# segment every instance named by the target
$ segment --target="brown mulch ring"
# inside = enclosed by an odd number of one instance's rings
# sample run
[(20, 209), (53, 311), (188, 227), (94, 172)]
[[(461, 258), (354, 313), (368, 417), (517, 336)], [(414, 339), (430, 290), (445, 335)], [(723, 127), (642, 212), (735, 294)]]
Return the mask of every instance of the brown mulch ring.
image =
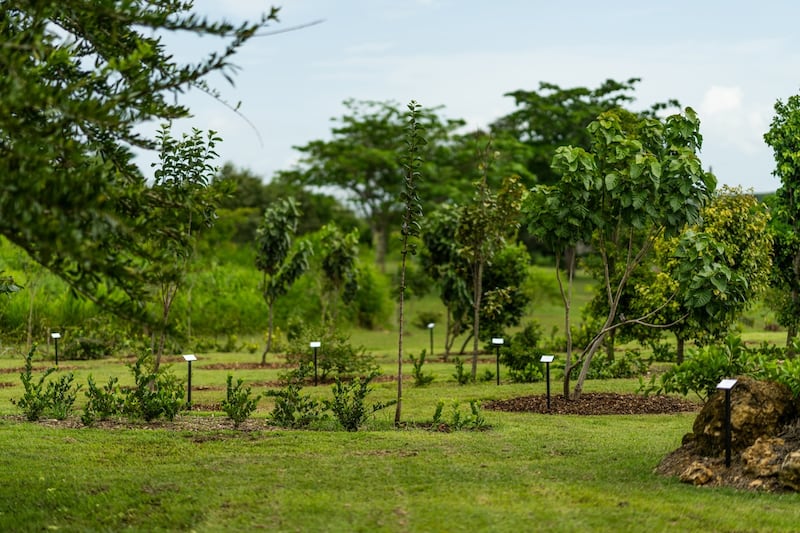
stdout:
[(579, 415), (630, 415), (653, 414), (667, 414), (699, 411), (701, 405), (681, 398), (659, 395), (646, 396), (635, 394), (597, 393), (584, 393), (576, 400), (565, 400), (562, 394), (551, 395), (550, 410), (548, 410), (546, 395), (527, 396), (503, 400), (490, 401), (483, 404), (484, 409), (511, 412), (528, 412), (544, 414)]

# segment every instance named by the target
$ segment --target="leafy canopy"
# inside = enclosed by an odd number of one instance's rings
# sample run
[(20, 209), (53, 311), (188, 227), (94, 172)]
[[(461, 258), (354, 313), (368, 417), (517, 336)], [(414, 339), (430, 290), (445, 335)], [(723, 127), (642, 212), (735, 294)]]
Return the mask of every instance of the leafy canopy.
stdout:
[[(230, 60), (239, 48), (269, 21), (277, 20), (277, 9), (273, 9), (259, 21), (238, 26), (205, 20), (191, 12), (191, 2), (104, 0), (82, 2), (6, 0), (0, 13), (0, 62), (4, 70), (0, 80), (0, 173), (4, 182), (0, 192), (0, 233), (26, 251), (32, 258), (65, 279), (73, 288), (125, 314), (134, 314), (148, 280), (148, 267), (160, 259), (153, 249), (142, 246), (143, 240), (156, 240), (170, 229), (151, 222), (150, 213), (165, 202), (160, 193), (151, 189), (134, 161), (133, 148), (155, 149), (157, 141), (144, 135), (140, 126), (149, 122), (161, 123), (188, 116), (190, 111), (178, 101), (182, 93), (192, 86), (215, 94), (203, 81), (209, 73), (219, 72), (229, 79), (234, 70)], [(224, 48), (193, 63), (177, 63), (163, 42), (165, 35), (176, 31), (221, 38)]]

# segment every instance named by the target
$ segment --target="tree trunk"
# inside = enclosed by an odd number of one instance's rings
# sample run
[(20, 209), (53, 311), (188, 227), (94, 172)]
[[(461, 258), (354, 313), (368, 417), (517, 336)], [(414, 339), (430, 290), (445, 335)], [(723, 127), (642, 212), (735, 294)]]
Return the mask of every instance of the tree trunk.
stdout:
[(451, 344), (450, 340), (451, 332), (450, 334), (451, 320), (452, 314), (449, 305), (446, 308), (446, 323), (445, 328), (444, 351), (444, 363), (448, 362), (448, 358), (450, 353)]
[(577, 400), (582, 393), (583, 385), (587, 377), (591, 362), (595, 353), (596, 353), (603, 341), (606, 335), (603, 333), (596, 338), (590, 345), (589, 348), (585, 354), (582, 367), (575, 386), (572, 397), (573, 400)]
[(266, 356), (272, 349), (273, 321), (274, 300), (270, 299), (268, 303), (268, 331), (266, 345), (265, 349), (262, 354), (261, 365), (266, 365)]
[(684, 362), (685, 346), (685, 340), (681, 335), (676, 335), (676, 364), (680, 364)]
[(615, 357), (615, 339), (616, 329), (610, 332), (607, 336), (605, 341), (606, 355), (608, 361), (610, 362), (614, 361)]
[(404, 317), (404, 303), (405, 281), (406, 259), (405, 242), (401, 260), (400, 284), (399, 305), (399, 331), (397, 369), (397, 399), (395, 417), (394, 422), (395, 426), (399, 426), (401, 421), (402, 399), (403, 353)]
[(567, 290), (564, 289), (560, 274), (560, 254), (556, 254), (556, 273), (560, 291), (565, 309), (565, 335), (566, 343), (565, 370), (563, 386), (563, 395), (565, 400), (568, 400), (570, 396), (570, 375), (573, 367), (572, 358), (571, 310), (571, 301), (575, 267), (575, 259), (576, 251), (574, 247), (564, 252), (565, 258), (567, 262), (568, 280)]
[(479, 343), (480, 311), (482, 287), (483, 260), (478, 260), (473, 275), (473, 346), (472, 365), (471, 372), (473, 381), (477, 381), (477, 368), (479, 349)]

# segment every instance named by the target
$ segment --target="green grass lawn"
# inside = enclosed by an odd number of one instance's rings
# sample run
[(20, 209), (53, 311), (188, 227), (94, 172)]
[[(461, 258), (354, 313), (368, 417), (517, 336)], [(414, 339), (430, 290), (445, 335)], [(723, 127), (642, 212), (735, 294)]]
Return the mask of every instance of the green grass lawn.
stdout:
[[(263, 423), (271, 404), (262, 398), (253, 430), (213, 429), (204, 430), (63, 428), (21, 421), (9, 400), (22, 394), (18, 376), (20, 357), (0, 359), (0, 383), (0, 531), (156, 531), (160, 530), (219, 531), (653, 531), (794, 531), (800, 521), (800, 496), (760, 494), (688, 486), (653, 474), (653, 468), (691, 429), (693, 415), (578, 417), (483, 411), (490, 428), (484, 431), (434, 432), (421, 429), (393, 429), (394, 407), (380, 412), (361, 432), (276, 430)], [(459, 387), (452, 378), (452, 363), (426, 364), (437, 379), (425, 389), (405, 385), (403, 420), (429, 422), (437, 402), (497, 399), (544, 392), (545, 384), (482, 383)], [(258, 392), (277, 379), (279, 370), (254, 368), (224, 369), (218, 365), (256, 359), (250, 354), (203, 354), (193, 366), (193, 402), (215, 404), (223, 398), (226, 373), (242, 378)], [(131, 380), (122, 360), (62, 362), (62, 371), (73, 371), (79, 384), (91, 373), (99, 383), (116, 374), (124, 384)], [(637, 387), (634, 379), (588, 382), (586, 390), (632, 392)], [(368, 402), (394, 398), (396, 383), (378, 382)], [(332, 396), (329, 385), (303, 390), (320, 398)], [(182, 375), (187, 366), (178, 358), (171, 358), (174, 372)], [(195, 412), (179, 416), (224, 416), (220, 412)], [(390, 358), (380, 361), (385, 373), (394, 373)]]

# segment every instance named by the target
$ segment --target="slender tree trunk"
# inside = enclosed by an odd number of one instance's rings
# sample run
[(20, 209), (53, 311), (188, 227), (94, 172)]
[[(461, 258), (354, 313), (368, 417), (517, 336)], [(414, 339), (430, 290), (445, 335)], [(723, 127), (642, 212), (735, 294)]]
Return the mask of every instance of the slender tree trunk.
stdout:
[(476, 382), (477, 376), (477, 368), (479, 348), (480, 307), (481, 303), (482, 283), (483, 261), (479, 260), (475, 266), (475, 270), (473, 280), (473, 344), (472, 367), (471, 371), (472, 375), (472, 380)]
[(680, 335), (676, 335), (676, 364), (680, 364), (684, 362), (685, 346), (685, 339)]
[(591, 343), (584, 356), (583, 363), (573, 392), (572, 399), (577, 400), (582, 393), (583, 385), (587, 377), (590, 366), (594, 355), (600, 347), (606, 335), (605, 333), (602, 333)]
[(610, 332), (607, 336), (605, 340), (606, 355), (608, 362), (614, 361), (615, 357), (615, 343), (616, 329)]
[(269, 299), (268, 304), (268, 328), (266, 345), (265, 349), (262, 354), (261, 365), (266, 365), (266, 359), (267, 355), (272, 349), (273, 323), (274, 303), (274, 299)]
[(469, 332), (466, 337), (459, 352), (459, 355), (464, 355), (468, 344), (473, 337), (473, 333)]
[[(29, 306), (27, 330), (27, 341), (26, 346), (28, 351), (31, 349), (33, 341), (33, 329), (34, 307), (35, 300), (36, 288), (35, 284), (28, 284), (29, 290)], [(49, 339), (48, 342), (49, 345)]]
[(572, 357), (572, 352), (571, 311), (571, 303), (575, 266), (575, 259), (576, 251), (573, 247), (563, 252), (567, 263), (568, 280), (566, 289), (564, 288), (560, 273), (560, 254), (556, 254), (556, 274), (560, 292), (565, 310), (565, 334), (566, 344), (565, 369), (563, 387), (563, 393), (564, 399), (569, 399), (570, 395), (570, 376), (573, 368)]
[[(787, 357), (793, 359), (796, 355), (794, 348), (794, 342), (797, 336), (797, 331), (798, 329), (796, 324), (792, 323), (787, 328), (786, 349)], [(796, 310), (798, 300), (800, 300), (800, 295), (797, 289), (792, 289), (791, 293), (792, 307)], [(795, 267), (795, 275), (796, 277), (800, 276)], [(798, 264), (796, 260), (794, 264)]]
[(168, 325), (171, 307), (175, 296), (178, 290), (178, 286), (167, 283), (162, 288), (162, 319), (158, 343), (154, 365), (154, 371), (158, 371), (163, 354), (165, 350)]
[(448, 358), (450, 353), (451, 343), (450, 339), (451, 335), (450, 329), (451, 327), (452, 315), (451, 310), (448, 305), (446, 308), (446, 324), (445, 328), (444, 351), (444, 363), (448, 362)]
[(399, 426), (401, 421), (402, 403), (402, 393), (403, 389), (402, 385), (403, 371), (403, 346), (404, 324), (404, 303), (405, 281), (406, 259), (407, 254), (404, 243), (404, 250), (401, 255), (400, 287), (399, 302), (399, 334), (398, 347), (397, 370), (397, 399), (395, 417), (394, 422), (395, 426)]

